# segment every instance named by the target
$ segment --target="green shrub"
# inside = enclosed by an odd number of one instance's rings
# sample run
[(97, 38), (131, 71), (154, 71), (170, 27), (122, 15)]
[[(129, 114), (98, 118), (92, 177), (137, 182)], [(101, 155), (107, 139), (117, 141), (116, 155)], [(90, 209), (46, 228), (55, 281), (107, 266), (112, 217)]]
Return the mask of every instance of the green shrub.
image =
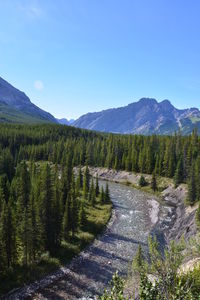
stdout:
[(148, 183), (143, 175), (142, 174), (139, 180), (139, 186), (142, 187), (146, 186)]

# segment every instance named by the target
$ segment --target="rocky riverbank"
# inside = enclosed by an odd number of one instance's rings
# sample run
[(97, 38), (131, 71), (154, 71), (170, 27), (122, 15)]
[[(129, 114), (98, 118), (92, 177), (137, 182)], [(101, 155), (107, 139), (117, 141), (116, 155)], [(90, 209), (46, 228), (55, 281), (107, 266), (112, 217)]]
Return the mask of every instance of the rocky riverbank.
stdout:
[[(181, 237), (184, 236), (187, 242), (191, 237), (195, 236), (197, 229), (195, 221), (195, 214), (198, 206), (186, 206), (185, 202), (187, 195), (187, 190), (185, 185), (181, 185), (176, 188), (171, 182), (162, 192), (159, 199), (152, 199), (148, 200), (149, 210), (149, 216), (151, 220), (152, 225), (157, 225), (155, 229), (156, 232), (164, 233), (164, 238), (167, 244), (171, 240), (180, 241)], [(90, 167), (90, 174), (95, 177), (97, 176), (101, 179), (119, 183), (127, 184), (131, 184), (135, 187), (139, 186), (138, 184), (141, 174), (124, 171), (119, 171), (111, 169), (104, 168)], [(151, 181), (151, 175), (143, 174), (146, 180), (149, 182)], [(166, 177), (161, 180), (165, 181)]]
[[(90, 168), (91, 175), (95, 177), (98, 175), (100, 180), (108, 180), (114, 183), (110, 183), (111, 196), (114, 205), (112, 217), (105, 232), (88, 248), (72, 261), (69, 265), (50, 275), (42, 280), (9, 295), (6, 299), (76, 299), (98, 295), (106, 287), (114, 272), (118, 270), (125, 275), (133, 257), (137, 250), (138, 244), (142, 244), (144, 249), (147, 249), (147, 239), (149, 234), (155, 234), (162, 245), (169, 242), (172, 238), (178, 242), (183, 234), (187, 240), (196, 233), (195, 216), (196, 207), (187, 207), (183, 204), (186, 197), (187, 191), (184, 185), (179, 186), (176, 190), (171, 183), (162, 193), (160, 197), (139, 191), (128, 186), (115, 183), (120, 183), (137, 186), (141, 175), (128, 172), (111, 170), (104, 168)], [(144, 175), (147, 181), (151, 180), (151, 175)]]

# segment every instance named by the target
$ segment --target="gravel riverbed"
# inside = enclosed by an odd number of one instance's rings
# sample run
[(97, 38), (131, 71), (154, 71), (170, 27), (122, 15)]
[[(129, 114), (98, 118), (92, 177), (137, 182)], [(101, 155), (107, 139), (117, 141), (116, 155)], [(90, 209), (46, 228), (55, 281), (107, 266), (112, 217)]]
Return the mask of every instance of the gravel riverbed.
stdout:
[[(156, 202), (156, 197), (145, 193), (124, 185), (110, 182), (109, 184), (111, 196), (113, 204), (113, 214), (105, 232), (95, 240), (93, 244), (84, 251), (67, 266), (40, 281), (22, 289), (6, 298), (7, 299), (56, 299), (60, 300), (67, 299), (93, 299), (104, 291), (111, 279), (114, 272), (118, 270), (120, 274), (125, 275), (137, 250), (139, 242), (147, 250), (147, 239), (150, 232), (158, 217), (155, 212), (155, 205), (157, 208), (157, 215), (159, 212)], [(101, 184), (105, 185), (105, 182), (101, 181)]]

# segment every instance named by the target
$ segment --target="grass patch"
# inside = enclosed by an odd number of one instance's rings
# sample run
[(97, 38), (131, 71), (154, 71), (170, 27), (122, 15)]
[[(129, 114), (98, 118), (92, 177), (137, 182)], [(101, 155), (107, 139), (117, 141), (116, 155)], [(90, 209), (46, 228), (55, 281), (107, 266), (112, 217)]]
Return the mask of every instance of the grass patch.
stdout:
[(4, 294), (14, 289), (30, 283), (36, 280), (42, 279), (42, 278), (56, 270), (60, 267), (69, 263), (71, 259), (77, 255), (87, 246), (93, 241), (98, 234), (102, 233), (106, 226), (110, 218), (112, 209), (112, 204), (103, 204), (97, 203), (94, 208), (88, 205), (86, 209), (87, 217), (87, 222), (84, 228), (76, 233), (74, 237), (69, 237), (68, 242), (62, 241), (61, 245), (57, 250), (56, 248), (56, 253), (53, 257), (48, 254), (50, 253), (45, 253), (41, 256), (40, 260), (37, 264), (26, 266), (17, 265), (16, 268), (9, 270), (4, 276), (0, 276), (0, 295)]

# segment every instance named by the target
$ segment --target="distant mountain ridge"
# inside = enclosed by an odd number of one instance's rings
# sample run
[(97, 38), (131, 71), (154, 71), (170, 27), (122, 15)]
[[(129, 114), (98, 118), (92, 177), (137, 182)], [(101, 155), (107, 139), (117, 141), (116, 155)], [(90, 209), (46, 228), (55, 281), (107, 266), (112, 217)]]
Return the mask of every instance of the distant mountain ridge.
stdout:
[(184, 134), (190, 134), (194, 128), (197, 127), (200, 134), (200, 112), (198, 108), (178, 109), (173, 106), (169, 100), (164, 100), (161, 102), (157, 102), (156, 99), (150, 98), (142, 98), (137, 102), (135, 102), (123, 107), (110, 109), (92, 113), (88, 113), (82, 116), (73, 123), (73, 126), (93, 130), (104, 132), (108, 132), (130, 134), (142, 134), (146, 135), (155, 134), (172, 134), (176, 131), (180, 131)]
[(73, 124), (75, 120), (73, 119), (67, 120), (69, 119), (63, 118), (59, 119), (57, 118), (58, 123), (64, 125), (72, 125)]
[(41, 109), (31, 102), (24, 92), (21, 91), (14, 87), (9, 83), (0, 77), (0, 122), (4, 122), (27, 123), (43, 123), (50, 122), (57, 123), (57, 120), (49, 113)]

